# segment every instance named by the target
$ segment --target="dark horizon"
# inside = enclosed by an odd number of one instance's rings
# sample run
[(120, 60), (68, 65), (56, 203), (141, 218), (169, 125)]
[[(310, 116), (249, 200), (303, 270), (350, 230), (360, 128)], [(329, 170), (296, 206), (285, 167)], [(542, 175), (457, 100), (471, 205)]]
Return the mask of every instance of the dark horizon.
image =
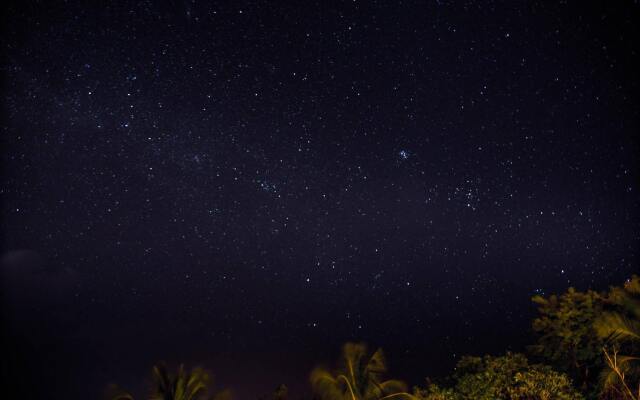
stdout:
[[(15, 364), (56, 398), (95, 398), (112, 381), (136, 391), (156, 361), (205, 366), (241, 399), (258, 398), (284, 382), (294, 398), (309, 392), (308, 373), (318, 363), (333, 365), (344, 341), (362, 341), (387, 351), (393, 375), (420, 385), (426, 376), (447, 376), (461, 355), (522, 351), (532, 340), (533, 295), (564, 292), (568, 287), (599, 290), (622, 283), (638, 270), (638, 120), (638, 3), (630, 0), (607, 5), (578, 2), (455, 2), (443, 1), (306, 3), (228, 2), (187, 1), (172, 3), (134, 2), (106, 6), (12, 1), (3, 6), (2, 228), (3, 342), (21, 353)], [(45, 389), (26, 383), (36, 395)]]

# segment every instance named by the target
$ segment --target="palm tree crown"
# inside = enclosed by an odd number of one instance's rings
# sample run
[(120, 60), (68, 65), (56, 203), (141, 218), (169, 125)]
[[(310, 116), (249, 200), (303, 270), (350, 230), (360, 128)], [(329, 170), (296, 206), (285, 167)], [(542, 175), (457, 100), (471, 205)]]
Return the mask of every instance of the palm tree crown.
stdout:
[(382, 380), (387, 370), (383, 353), (380, 348), (371, 354), (367, 351), (366, 345), (361, 343), (348, 343), (343, 346), (339, 368), (333, 373), (320, 367), (314, 369), (311, 374), (310, 379), (315, 394), (322, 400), (370, 400), (393, 399), (414, 399), (415, 397), (406, 392), (407, 388), (404, 382), (396, 380)]
[[(153, 384), (152, 391), (148, 398), (150, 400), (201, 400), (209, 398), (216, 400), (231, 400), (230, 392), (224, 391), (215, 396), (207, 397), (208, 390), (211, 380), (210, 376), (203, 368), (195, 368), (189, 371), (185, 370), (183, 365), (180, 366), (175, 374), (170, 373), (165, 365), (160, 364), (153, 367)], [(117, 394), (110, 396), (110, 400), (134, 400), (132, 396), (128, 393), (118, 392)]]

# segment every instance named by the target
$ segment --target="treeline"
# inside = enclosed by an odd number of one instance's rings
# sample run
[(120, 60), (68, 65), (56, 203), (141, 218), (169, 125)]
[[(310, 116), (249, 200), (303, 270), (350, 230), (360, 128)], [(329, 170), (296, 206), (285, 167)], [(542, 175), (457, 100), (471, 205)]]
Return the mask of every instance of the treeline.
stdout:
[[(410, 389), (403, 381), (385, 378), (389, 374), (382, 349), (371, 351), (363, 343), (348, 343), (343, 346), (340, 358), (334, 369), (318, 367), (310, 373), (310, 383), (314, 400), (504, 400), (640, 400), (640, 277), (635, 275), (621, 286), (610, 287), (608, 291), (598, 292), (590, 290), (583, 292), (570, 288), (562, 295), (536, 296), (532, 299), (538, 306), (538, 315), (531, 324), (538, 340), (527, 349), (527, 354), (507, 353), (497, 356), (465, 356), (458, 362), (454, 371), (450, 376), (436, 382), (427, 378), (424, 384)], [(158, 400), (198, 400), (205, 399), (232, 400), (232, 391), (212, 392), (210, 374), (200, 368), (188, 370), (181, 366), (174, 374), (161, 364), (153, 368), (153, 387), (147, 399)], [(133, 400), (132, 395), (111, 386), (106, 397), (111, 400)], [(260, 400), (284, 400), (288, 398), (288, 391), (285, 385), (281, 385), (271, 394)]]

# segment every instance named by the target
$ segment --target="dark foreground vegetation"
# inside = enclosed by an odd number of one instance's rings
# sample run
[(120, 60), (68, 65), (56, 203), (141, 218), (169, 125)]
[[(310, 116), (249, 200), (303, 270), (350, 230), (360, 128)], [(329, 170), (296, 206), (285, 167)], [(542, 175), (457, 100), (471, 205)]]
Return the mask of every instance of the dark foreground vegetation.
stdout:
[[(434, 382), (427, 378), (423, 385), (410, 388), (402, 381), (387, 378), (388, 373), (382, 349), (370, 351), (365, 344), (347, 343), (343, 347), (336, 369), (316, 368), (309, 375), (314, 400), (372, 400), (395, 399), (442, 400), (583, 400), (591, 399), (608, 400), (640, 400), (640, 277), (634, 276), (621, 286), (615, 286), (604, 292), (587, 291), (581, 292), (571, 288), (565, 293), (547, 297), (537, 296), (532, 299), (538, 306), (538, 315), (532, 325), (537, 337), (537, 342), (528, 348), (527, 354), (507, 353), (496, 356), (466, 356), (459, 361), (453, 373), (442, 381)], [(207, 399), (232, 400), (232, 392), (228, 390), (217, 392), (212, 390), (210, 374), (201, 368), (187, 370), (181, 366), (174, 373), (162, 365), (153, 367), (153, 386), (147, 398), (154, 400), (194, 400)], [(108, 388), (107, 399), (112, 400), (131, 400), (135, 397), (113, 386)], [(287, 387), (281, 384), (272, 394), (265, 396), (262, 400), (283, 400), (288, 398)]]

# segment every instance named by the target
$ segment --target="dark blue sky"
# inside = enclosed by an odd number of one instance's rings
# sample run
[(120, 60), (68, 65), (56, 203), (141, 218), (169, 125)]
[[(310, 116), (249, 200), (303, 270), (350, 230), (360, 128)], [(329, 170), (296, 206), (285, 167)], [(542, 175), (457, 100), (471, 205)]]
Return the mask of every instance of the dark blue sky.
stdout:
[(145, 2), (100, 6), (31, 2), (4, 6), (3, 32), (2, 205), (4, 293), (7, 343), (15, 342), (28, 375), (70, 398), (94, 397), (112, 380), (135, 389), (155, 360), (204, 364), (244, 398), (268, 392), (281, 382), (302, 394), (311, 366), (334, 359), (342, 342), (356, 338), (387, 349), (394, 374), (418, 384), (427, 375), (445, 374), (460, 355), (519, 349), (530, 341), (531, 295), (562, 291), (569, 286), (601, 288), (619, 283), (638, 269), (638, 43), (638, 2), (621, 1), (611, 8), (575, 2), (441, 2), (350, 1), (346, 2), (177, 2), (170, 5)]

